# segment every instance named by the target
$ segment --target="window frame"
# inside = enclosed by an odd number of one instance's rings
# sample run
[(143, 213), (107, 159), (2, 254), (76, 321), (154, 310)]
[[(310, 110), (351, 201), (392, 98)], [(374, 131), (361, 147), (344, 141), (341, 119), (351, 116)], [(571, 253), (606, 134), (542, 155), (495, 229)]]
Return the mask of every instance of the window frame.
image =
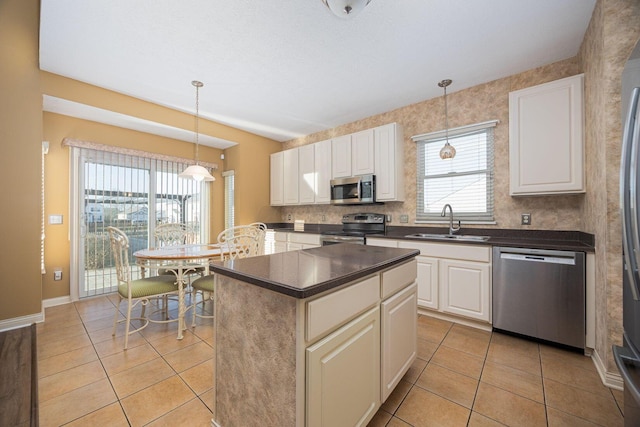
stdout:
[[(453, 206), (455, 218), (475, 223), (495, 223), (494, 201), (495, 175), (494, 166), (495, 126), (499, 123), (498, 119), (485, 122), (444, 130), (413, 136), (412, 139), (416, 144), (416, 223), (439, 223), (443, 222), (440, 212), (425, 212), (424, 200), (425, 180), (432, 179), (440, 179), (444, 177), (461, 177), (482, 174), (486, 176), (486, 212), (465, 212), (455, 211), (455, 206)], [(470, 170), (458, 173), (437, 174), (429, 175), (426, 170), (427, 165), (425, 150), (429, 144), (443, 145), (448, 137), (449, 142), (455, 147), (455, 140), (479, 133), (487, 133), (486, 150), (486, 168)], [(449, 160), (439, 160), (444, 162)]]

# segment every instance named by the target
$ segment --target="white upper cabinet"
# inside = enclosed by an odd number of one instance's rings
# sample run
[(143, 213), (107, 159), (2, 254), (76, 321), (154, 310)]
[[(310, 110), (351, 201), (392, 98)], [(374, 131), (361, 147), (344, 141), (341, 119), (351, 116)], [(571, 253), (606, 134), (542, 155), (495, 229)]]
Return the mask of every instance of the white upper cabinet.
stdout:
[(330, 139), (313, 144), (314, 150), (315, 176), (315, 204), (326, 204), (330, 203), (330, 182), (332, 173), (331, 168), (332, 163), (331, 158), (331, 154), (332, 144)]
[(283, 153), (283, 160), (284, 166), (283, 171), (284, 183), (283, 187), (284, 191), (284, 205), (294, 205), (299, 203), (299, 173), (298, 148), (294, 149), (286, 150)]
[(315, 151), (313, 145), (305, 145), (298, 148), (298, 172), (299, 186), (298, 191), (300, 204), (312, 204), (315, 202), (316, 182), (315, 159)]
[(368, 129), (363, 131), (358, 132), (351, 135), (351, 143), (352, 147), (351, 156), (352, 169), (351, 171), (353, 176), (369, 174), (373, 174), (375, 170), (374, 157), (374, 129)]
[(271, 154), (270, 159), (270, 204), (273, 206), (280, 206), (284, 204), (284, 177), (283, 160), (284, 156), (283, 152), (279, 152)]
[(401, 126), (395, 123), (391, 123), (373, 129), (375, 145), (374, 156), (375, 163), (374, 170), (376, 177), (376, 201), (404, 201), (404, 158), (403, 135)]
[(330, 204), (330, 180), (369, 174), (376, 174), (376, 200), (381, 202), (390, 201), (404, 201), (404, 155), (403, 138), (401, 126), (395, 123), (385, 125), (276, 153), (271, 156), (271, 206), (293, 205)]
[(583, 137), (584, 111), (583, 104), (583, 74), (520, 90), (509, 93), (509, 130), (510, 192), (511, 196), (576, 193), (585, 192), (583, 165), (584, 142)]
[(351, 135), (346, 135), (338, 137), (332, 139), (332, 178), (337, 178), (352, 177), (352, 165)]

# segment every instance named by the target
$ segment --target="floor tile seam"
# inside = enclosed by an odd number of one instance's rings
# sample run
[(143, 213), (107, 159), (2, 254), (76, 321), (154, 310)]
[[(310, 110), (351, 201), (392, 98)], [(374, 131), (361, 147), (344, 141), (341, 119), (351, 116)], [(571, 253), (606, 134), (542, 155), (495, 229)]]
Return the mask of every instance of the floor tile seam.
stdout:
[(142, 425), (142, 427), (147, 426), (155, 422), (174, 411), (198, 398), (196, 395), (194, 398), (188, 400), (166, 412), (162, 414)]
[(474, 397), (472, 401), (471, 406), (470, 408), (453, 400), (446, 396), (442, 395), (435, 391), (430, 389), (428, 389), (416, 383), (414, 386), (420, 388), (421, 390), (432, 394), (448, 401), (454, 404), (463, 408), (471, 411), (472, 410), (475, 399), (479, 385), (479, 381), (478, 380), (478, 385), (476, 385), (476, 390), (474, 393)]
[[(595, 397), (601, 398), (605, 400), (613, 400), (616, 405), (618, 407), (615, 397), (610, 393), (611, 398), (610, 398), (598, 393), (595, 393), (587, 389), (570, 384), (559, 381), (552, 378), (546, 378), (546, 379), (562, 385), (565, 386), (570, 387), (575, 390), (586, 392)], [(543, 376), (543, 382), (545, 378)]]
[[(82, 418), (90, 414), (100, 410), (116, 402), (120, 403), (120, 400), (114, 390), (114, 394), (115, 400), (110, 402), (108, 402), (101, 406), (70, 420), (65, 421), (63, 425), (69, 424)], [(77, 388), (55, 397), (57, 398), (61, 398), (66, 395), (79, 389)], [(41, 408), (43, 407), (42, 403), (48, 402), (54, 399), (50, 399), (41, 403), (39, 399), (38, 403)], [(94, 383), (89, 383), (79, 388), (82, 388), (86, 387)], [(106, 379), (108, 380), (108, 378), (104, 378), (98, 381)], [(42, 413), (40, 410), (40, 417)], [(111, 385), (110, 380), (109, 383)]]
[[(38, 382), (40, 383), (40, 381), (44, 379), (49, 378), (55, 375), (61, 374), (70, 370), (73, 369), (86, 365), (90, 363), (96, 362), (100, 363), (101, 366), (105, 375), (105, 377), (96, 380), (86, 384), (74, 388), (74, 389), (68, 391), (72, 391), (87, 385), (94, 383), (103, 379), (107, 378), (108, 376), (102, 365), (102, 364), (99, 359), (94, 360), (74, 366), (64, 370), (48, 375), (44, 377), (38, 378)], [(40, 398), (39, 396), (38, 400), (40, 403)], [(42, 401), (43, 402), (51, 399), (49, 399)]]
[(578, 415), (568, 412), (567, 411), (556, 407), (551, 405), (545, 405), (545, 406), (554, 410), (570, 416), (571, 417), (580, 419), (592, 424), (603, 427), (610, 427), (605, 424), (602, 424), (592, 419), (584, 417), (585, 416)]
[(504, 367), (518, 371), (538, 378), (542, 378), (543, 376), (542, 371), (538, 374), (533, 373), (527, 370), (521, 369), (517, 367), (503, 363), (487, 358), (486, 360), (485, 358), (485, 362), (483, 365), (483, 370), (487, 363)]
[[(464, 376), (464, 377), (478, 381), (480, 380), (480, 377), (476, 378), (472, 376), (465, 373), (460, 372), (453, 369), (452, 368), (437, 362), (433, 360), (433, 358), (431, 360), (428, 364), (432, 363), (437, 366), (441, 368), (445, 369), (456, 374)], [(480, 371), (480, 376), (481, 376), (484, 365), (484, 361), (483, 363), (483, 367)]]

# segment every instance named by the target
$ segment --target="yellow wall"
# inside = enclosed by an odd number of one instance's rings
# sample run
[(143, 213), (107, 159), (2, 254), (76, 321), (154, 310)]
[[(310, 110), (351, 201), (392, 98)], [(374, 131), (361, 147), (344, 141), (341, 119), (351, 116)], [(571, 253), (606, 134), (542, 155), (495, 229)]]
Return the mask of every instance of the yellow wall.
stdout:
[(0, 269), (2, 276), (0, 283), (0, 320), (40, 313), (41, 301), (40, 250), (40, 176), (42, 129), (40, 87), (40, 79), (38, 69), (38, 44), (39, 2), (35, 0), (1, 0), (0, 5), (0, 144), (2, 151), (0, 158), (0, 198), (2, 205), (2, 213), (0, 217)]
[[(66, 219), (62, 225), (46, 225), (45, 261), (48, 273), (43, 279), (43, 298), (47, 299), (70, 295), (69, 271), (70, 265), (69, 220), (69, 149), (60, 146), (64, 137), (192, 159), (194, 155), (194, 144), (51, 113), (43, 113), (44, 139), (50, 141), (51, 147), (45, 161), (46, 171), (46, 189), (45, 214), (63, 214)], [(218, 164), (218, 170), (212, 173), (217, 180), (210, 184), (211, 196), (210, 239), (211, 242), (224, 227), (224, 183), (221, 173), (231, 165), (236, 172), (236, 198), (237, 224), (277, 218), (277, 209), (269, 207), (269, 154), (281, 150), (281, 143), (200, 118), (199, 132), (238, 142), (237, 146), (225, 151), (226, 161), (221, 161), (222, 150), (200, 145), (199, 160)], [(189, 130), (193, 130), (193, 116), (80, 82), (45, 72), (41, 72), (43, 93), (70, 100)], [(53, 281), (53, 271), (56, 266), (63, 269), (63, 281)]]
[[(192, 131), (194, 116), (38, 70), (39, 0), (0, 0), (0, 124), (0, 142), (2, 149), (0, 160), (1, 197), (4, 205), (0, 225), (3, 249), (0, 256), (0, 269), (3, 273), (0, 303), (0, 321), (41, 314), (42, 299), (69, 296), (69, 149), (61, 147), (62, 138), (67, 137), (110, 145), (126, 147), (192, 159), (194, 154), (193, 144), (50, 113), (42, 113), (42, 93)], [(226, 151), (226, 162), (220, 160), (221, 150), (201, 146), (200, 159), (219, 164), (219, 169), (213, 174), (218, 180), (211, 184), (212, 196), (211, 236), (215, 237), (224, 226), (223, 207), (223, 182), (221, 174), (225, 164), (232, 165), (239, 179), (236, 187), (238, 219), (244, 222), (275, 219), (278, 209), (269, 207), (269, 173), (268, 154), (281, 150), (281, 143), (220, 124), (201, 119), (199, 132), (239, 143), (239, 147)], [(46, 175), (45, 215), (64, 214), (64, 225), (46, 226), (46, 276), (40, 274), (40, 189), (41, 143), (44, 139), (50, 141), (50, 150), (45, 159)], [(54, 266), (63, 268), (63, 280), (55, 283), (52, 278)]]

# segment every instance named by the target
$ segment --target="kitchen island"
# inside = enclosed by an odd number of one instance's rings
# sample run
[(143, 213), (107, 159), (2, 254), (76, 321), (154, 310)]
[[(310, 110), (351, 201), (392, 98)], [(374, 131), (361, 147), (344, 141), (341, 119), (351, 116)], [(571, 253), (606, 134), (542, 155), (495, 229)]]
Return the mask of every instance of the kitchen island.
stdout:
[(417, 310), (415, 250), (341, 244), (230, 261), (212, 263), (211, 268), (216, 275), (215, 312), (214, 426), (345, 426), (366, 425), (395, 387), (416, 357)]

